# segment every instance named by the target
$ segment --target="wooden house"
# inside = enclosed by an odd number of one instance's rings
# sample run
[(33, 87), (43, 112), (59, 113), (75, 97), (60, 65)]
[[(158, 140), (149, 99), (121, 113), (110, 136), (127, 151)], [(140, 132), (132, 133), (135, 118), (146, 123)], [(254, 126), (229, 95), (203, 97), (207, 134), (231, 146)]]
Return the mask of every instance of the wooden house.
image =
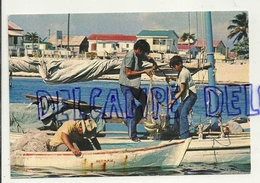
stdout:
[[(214, 56), (215, 60), (222, 60), (226, 59), (227, 55), (227, 48), (222, 41), (223, 40), (213, 40)], [(198, 48), (198, 52), (201, 52), (202, 48), (206, 47), (206, 41), (204, 40), (197, 40), (194, 45), (195, 46)]]
[[(69, 36), (69, 38), (68, 40), (68, 36), (62, 36), (62, 39), (57, 39), (57, 36), (55, 35), (53, 36), (51, 36), (48, 41), (50, 43), (54, 46), (56, 50), (67, 50), (69, 45), (69, 49), (69, 50), (73, 52), (75, 55), (79, 55), (80, 53), (84, 53), (88, 51), (88, 41), (86, 36)], [(69, 44), (68, 43), (69, 40)]]

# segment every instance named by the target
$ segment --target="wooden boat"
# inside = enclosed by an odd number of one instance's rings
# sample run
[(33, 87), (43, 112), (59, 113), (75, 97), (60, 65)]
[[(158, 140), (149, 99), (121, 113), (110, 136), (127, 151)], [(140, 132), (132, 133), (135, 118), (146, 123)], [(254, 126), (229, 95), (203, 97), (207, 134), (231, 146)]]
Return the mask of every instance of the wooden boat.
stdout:
[[(251, 159), (250, 138), (250, 133), (243, 132), (243, 133), (232, 134), (224, 138), (220, 138), (216, 135), (210, 135), (204, 139), (197, 139), (196, 137), (192, 138), (190, 143), (187, 148), (186, 152), (183, 159), (182, 158), (182, 163), (206, 163), (210, 164), (215, 163), (227, 163), (246, 164), (250, 164)], [(118, 147), (125, 148), (132, 147), (133, 145), (145, 148), (152, 144), (153, 140), (143, 139), (142, 138), (141, 143), (131, 143), (127, 136), (118, 136), (116, 137), (99, 137), (98, 139), (102, 147), (109, 149), (113, 148), (118, 149)], [(10, 132), (10, 143), (12, 143), (16, 140), (21, 137), (21, 133), (16, 133)], [(108, 131), (104, 133), (113, 133), (113, 134), (117, 133), (123, 135), (123, 134), (127, 135), (127, 132), (108, 132)], [(51, 138), (51, 133), (47, 132)], [(160, 141), (154, 141), (159, 144)], [(166, 143), (165, 141), (161, 141), (162, 143)], [(170, 159), (170, 153), (168, 157)]]
[(190, 143), (191, 139), (190, 138), (185, 140), (163, 141), (150, 140), (145, 143), (138, 143), (128, 140), (128, 142), (114, 144), (112, 145), (106, 144), (106, 149), (102, 150), (90, 151), (82, 151), (81, 156), (76, 156), (69, 152), (29, 152), (17, 151), (11, 155), (11, 166), (21, 166), (35, 168), (53, 167), (62, 169), (85, 170), (97, 170), (118, 169), (132, 168), (141, 167), (172, 167), (170, 168), (178, 167), (181, 162)]
[[(241, 132), (243, 133), (235, 133), (225, 137), (221, 138), (215, 134), (218, 133), (212, 133), (215, 135), (209, 135), (204, 139), (199, 139), (195, 137), (192, 138), (184, 157), (181, 163), (203, 163), (212, 164), (225, 163), (246, 164), (250, 164), (251, 156), (250, 133)], [(123, 144), (129, 141), (125, 138), (121, 138), (117, 137), (113, 138), (109, 138), (103, 137), (105, 138), (99, 138), (99, 142), (104, 145), (109, 144)], [(150, 140), (145, 139), (140, 142), (144, 144), (150, 141)]]

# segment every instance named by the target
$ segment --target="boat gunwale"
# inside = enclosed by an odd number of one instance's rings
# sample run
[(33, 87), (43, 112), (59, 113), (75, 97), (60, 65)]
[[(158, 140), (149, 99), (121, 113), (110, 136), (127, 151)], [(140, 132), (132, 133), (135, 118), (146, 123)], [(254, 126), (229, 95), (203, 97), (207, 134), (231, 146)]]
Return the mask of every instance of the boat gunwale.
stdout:
[[(110, 154), (127, 153), (131, 153), (143, 151), (148, 151), (160, 149), (165, 148), (172, 146), (176, 146), (182, 144), (183, 144), (187, 141), (185, 140), (181, 140), (183, 141), (174, 142), (170, 142), (166, 144), (159, 144), (156, 146), (147, 147), (135, 148), (125, 149), (127, 148), (119, 149), (108, 149), (102, 150), (86, 151), (82, 151), (81, 150), (82, 154), (81, 156), (77, 156), (75, 157), (80, 157), (84, 155), (91, 155)], [(74, 154), (69, 151), (65, 152), (53, 152), (49, 151), (43, 152), (26, 152), (20, 151), (20, 152), (15, 154), (14, 156), (22, 156), (26, 157), (39, 156), (75, 156)]]
[(225, 150), (240, 149), (250, 149), (251, 147), (250, 145), (247, 145), (243, 146), (238, 146), (240, 147), (236, 146), (233, 146), (229, 147), (231, 146), (224, 147), (226, 146), (222, 147), (224, 146), (218, 147), (206, 147), (192, 148), (188, 147), (187, 150), (188, 151), (204, 151), (219, 150)]

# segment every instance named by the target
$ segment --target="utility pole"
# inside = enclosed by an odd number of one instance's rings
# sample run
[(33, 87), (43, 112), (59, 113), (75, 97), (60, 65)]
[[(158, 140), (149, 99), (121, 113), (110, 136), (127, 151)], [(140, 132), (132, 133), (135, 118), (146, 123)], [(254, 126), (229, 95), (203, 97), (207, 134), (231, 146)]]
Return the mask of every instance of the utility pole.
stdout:
[(189, 56), (189, 63), (191, 63), (191, 55), (190, 42), (190, 34), (191, 36), (190, 29), (190, 12), (188, 12), (188, 16), (189, 28), (188, 42), (188, 46), (189, 52), (188, 50)]
[(69, 34), (70, 20), (70, 14), (68, 14), (68, 30), (67, 43), (67, 50), (69, 51), (70, 50), (69, 45)]

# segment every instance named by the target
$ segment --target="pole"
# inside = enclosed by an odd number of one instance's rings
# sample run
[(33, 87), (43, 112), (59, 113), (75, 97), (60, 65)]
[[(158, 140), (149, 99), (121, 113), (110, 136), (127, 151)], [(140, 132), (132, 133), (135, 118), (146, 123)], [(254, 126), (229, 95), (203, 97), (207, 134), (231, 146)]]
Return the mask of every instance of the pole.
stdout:
[[(212, 27), (211, 16), (211, 12), (206, 12), (204, 13), (205, 17), (205, 25), (206, 45), (207, 51), (206, 49), (207, 55), (207, 61), (211, 63), (211, 67), (209, 67), (208, 72), (208, 76), (209, 86), (214, 86), (214, 88), (216, 84), (215, 77), (215, 70), (214, 51), (213, 44)], [(208, 100), (212, 101), (209, 103), (212, 104), (208, 107), (211, 108), (216, 109), (217, 105), (217, 99), (215, 95), (212, 95), (210, 99)], [(211, 128), (213, 131), (218, 129), (218, 121), (217, 117), (213, 117), (212, 119)], [(216, 91), (215, 92), (216, 94)]]
[(190, 43), (190, 34), (191, 36), (190, 31), (190, 12), (188, 12), (188, 16), (189, 28), (188, 42), (188, 44), (189, 52), (188, 50), (189, 56), (189, 63), (191, 63), (191, 56)]
[(70, 19), (70, 14), (68, 14), (68, 31), (67, 44), (67, 50), (69, 51), (70, 50), (69, 45), (69, 33)]

